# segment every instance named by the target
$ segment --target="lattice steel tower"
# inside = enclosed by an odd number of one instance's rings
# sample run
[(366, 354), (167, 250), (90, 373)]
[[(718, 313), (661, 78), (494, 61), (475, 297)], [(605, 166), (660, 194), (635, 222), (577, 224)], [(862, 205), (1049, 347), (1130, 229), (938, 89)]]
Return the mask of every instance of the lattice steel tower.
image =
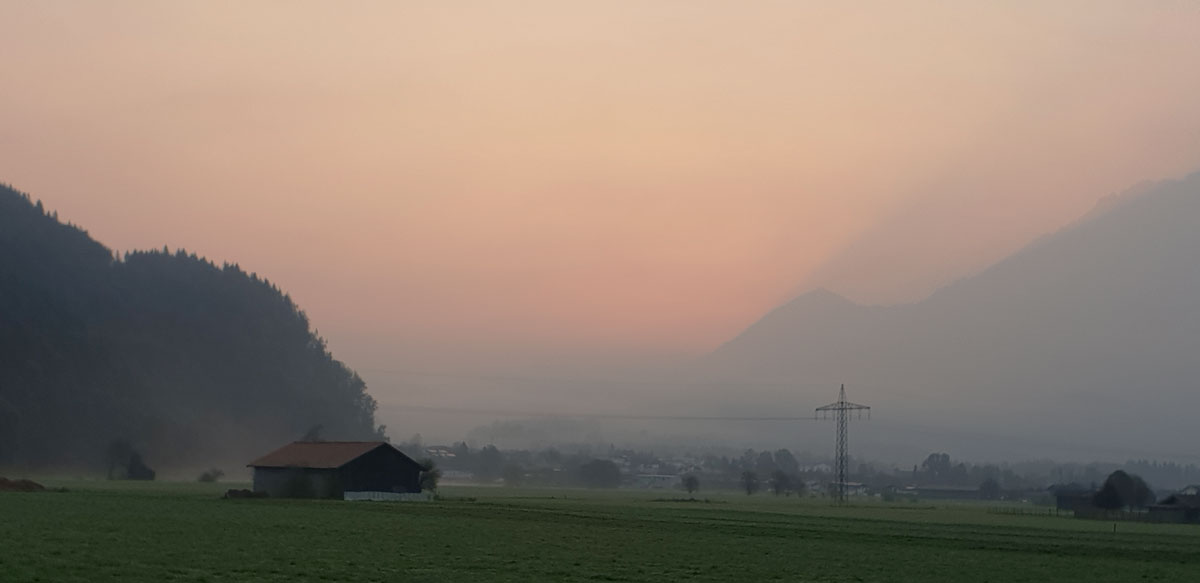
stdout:
[(844, 383), (841, 387), (838, 401), (815, 409), (815, 416), (824, 419), (835, 418), (837, 422), (837, 435), (835, 461), (836, 487), (836, 500), (838, 504), (846, 503), (848, 454), (847, 445), (848, 423), (852, 415), (862, 418), (862, 412), (866, 410), (868, 420), (870, 416), (870, 407), (847, 401)]

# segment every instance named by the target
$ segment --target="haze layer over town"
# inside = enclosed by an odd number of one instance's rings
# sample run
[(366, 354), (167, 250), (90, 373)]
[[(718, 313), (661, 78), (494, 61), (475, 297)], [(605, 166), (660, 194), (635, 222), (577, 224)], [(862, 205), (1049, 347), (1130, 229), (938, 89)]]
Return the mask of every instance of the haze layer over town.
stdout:
[(809, 417), (845, 384), (852, 400), (873, 406), (872, 420), (854, 423), (851, 448), (862, 459), (908, 464), (934, 450), (982, 461), (1152, 459), (1196, 463), (1200, 328), (1200, 7), (1185, 2), (921, 3), (831, 3), (627, 2), (579, 3), (540, 0), (520, 3), (224, 3), (1, 3), (0, 178), (113, 250), (181, 249), (267, 277), (305, 312), (335, 358), (361, 375), (390, 437), (448, 444), (469, 437), (525, 448), (566, 441), (656, 447), (788, 448), (823, 453), (833, 448), (832, 426), (808, 421), (736, 421), (727, 417)]

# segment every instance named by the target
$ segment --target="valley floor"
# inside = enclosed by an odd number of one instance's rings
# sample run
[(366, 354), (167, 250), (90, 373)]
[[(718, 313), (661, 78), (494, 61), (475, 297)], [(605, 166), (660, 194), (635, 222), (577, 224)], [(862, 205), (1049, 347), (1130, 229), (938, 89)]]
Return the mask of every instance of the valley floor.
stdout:
[(444, 487), (441, 501), (398, 503), (280, 500), (223, 500), (219, 493), (242, 484), (122, 483), (42, 480), (49, 486), (66, 486), (67, 492), (0, 493), (0, 580), (7, 582), (181, 581), (204, 582), (233, 581), (832, 581), (896, 582), (901, 581), (1200, 581), (1200, 526), (1121, 523), (1097, 522), (1066, 518), (988, 514), (983, 506), (869, 503), (837, 509), (820, 500), (702, 492), (695, 503), (674, 500), (686, 496), (676, 491), (604, 491)]

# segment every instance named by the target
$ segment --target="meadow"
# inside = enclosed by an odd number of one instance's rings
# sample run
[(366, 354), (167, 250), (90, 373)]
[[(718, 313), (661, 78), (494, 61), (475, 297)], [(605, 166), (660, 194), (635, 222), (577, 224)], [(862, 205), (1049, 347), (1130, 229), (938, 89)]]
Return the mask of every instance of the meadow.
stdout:
[(232, 484), (69, 482), (45, 480), (46, 485), (66, 487), (66, 492), (0, 493), (0, 582), (192, 581), (418, 581), (868, 581), (998, 581), (1200, 581), (1200, 526), (1085, 521), (1063, 517), (996, 515), (980, 505), (866, 502), (837, 508), (822, 500), (700, 491), (700, 501), (675, 501), (685, 495), (677, 491), (633, 491), (545, 490), (445, 486), (440, 501), (397, 503), (289, 500), (224, 500), (219, 495)]

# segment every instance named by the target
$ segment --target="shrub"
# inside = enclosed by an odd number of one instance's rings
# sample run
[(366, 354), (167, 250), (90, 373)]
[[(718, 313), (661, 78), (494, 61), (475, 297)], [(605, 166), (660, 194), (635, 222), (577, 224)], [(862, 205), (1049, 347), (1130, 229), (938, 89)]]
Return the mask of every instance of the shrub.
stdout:
[(682, 486), (690, 495), (699, 489), (699, 479), (694, 475), (689, 474), (682, 478)]
[(425, 458), (419, 462), (422, 469), (419, 478), (419, 486), (422, 491), (431, 491), (436, 492), (442, 474), (441, 470), (437, 468), (435, 462), (430, 458)]

